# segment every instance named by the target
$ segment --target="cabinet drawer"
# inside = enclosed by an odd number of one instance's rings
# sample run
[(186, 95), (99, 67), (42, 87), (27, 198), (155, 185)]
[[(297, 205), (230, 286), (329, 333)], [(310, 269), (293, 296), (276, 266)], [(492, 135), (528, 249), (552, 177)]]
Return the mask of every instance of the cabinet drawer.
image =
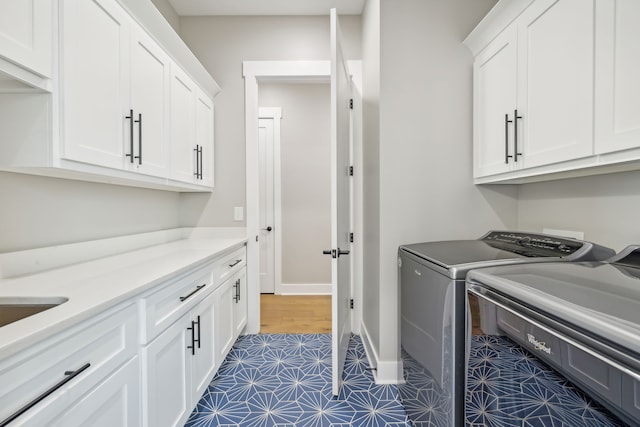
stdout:
[(230, 277), (243, 268), (246, 264), (246, 251), (245, 247), (243, 247), (223, 257), (215, 263), (214, 272), (214, 283), (216, 287), (226, 281)]
[(141, 327), (141, 341), (144, 345), (149, 342), (183, 315), (190, 309), (205, 295), (213, 290), (211, 267), (207, 267), (170, 281), (170, 282), (140, 299), (142, 320)]
[(56, 389), (43, 400), (16, 420), (16, 425), (38, 425), (34, 418), (40, 419), (47, 414), (56, 412), (78, 399), (137, 353), (137, 314), (134, 304), (128, 304), (89, 321), (90, 325), (78, 325), (0, 363), (0, 421), (10, 416), (59, 383), (67, 377), (66, 372), (77, 371), (88, 364), (90, 365), (65, 384)]

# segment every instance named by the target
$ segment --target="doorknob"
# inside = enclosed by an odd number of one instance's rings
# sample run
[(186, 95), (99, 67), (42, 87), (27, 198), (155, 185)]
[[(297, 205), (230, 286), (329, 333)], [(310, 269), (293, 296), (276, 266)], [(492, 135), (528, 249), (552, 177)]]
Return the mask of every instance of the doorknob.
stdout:
[(343, 250), (338, 248), (337, 250), (333, 249), (329, 250), (323, 250), (323, 254), (326, 255), (330, 255), (333, 257), (331, 258), (336, 258), (342, 255), (347, 255), (351, 252), (348, 250)]
[(330, 255), (333, 257), (331, 258), (336, 258), (337, 256), (336, 250), (331, 249), (329, 250), (323, 250), (323, 255)]
[(265, 230), (268, 232), (271, 232), (272, 231), (272, 227), (270, 226), (267, 227), (262, 229)]

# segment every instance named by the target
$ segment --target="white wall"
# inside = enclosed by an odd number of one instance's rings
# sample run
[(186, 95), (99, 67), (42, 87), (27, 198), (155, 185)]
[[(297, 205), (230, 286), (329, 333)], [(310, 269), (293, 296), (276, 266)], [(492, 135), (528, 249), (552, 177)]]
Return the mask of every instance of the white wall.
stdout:
[(179, 193), (126, 187), (28, 175), (0, 172), (0, 193), (2, 197), (0, 208), (0, 253), (117, 236), (179, 227)]
[(331, 188), (330, 161), (330, 88), (328, 84), (259, 84), (259, 107), (282, 107), (281, 131), (282, 229), (282, 284), (331, 284), (331, 258), (323, 255), (321, 251), (331, 247), (330, 192)]
[[(215, 99), (216, 116), (215, 121), (215, 172), (216, 188), (212, 194), (184, 194), (181, 199), (182, 205), (181, 217), (184, 224), (207, 226), (243, 226), (245, 222), (233, 222), (233, 207), (245, 205), (244, 134), (244, 81), (242, 75), (242, 62), (246, 60), (329, 60), (329, 16), (295, 17), (183, 17), (180, 21), (180, 35), (221, 87), (222, 91)], [(346, 56), (350, 59), (360, 59), (360, 17), (345, 17), (341, 21), (343, 33), (346, 40)]]
[[(365, 306), (365, 327), (369, 332), (377, 327), (369, 322), (377, 321), (379, 330), (378, 356), (382, 362), (397, 361), (399, 347), (398, 326), (397, 247), (404, 243), (445, 239), (476, 238), (490, 228), (515, 228), (517, 224), (517, 190), (512, 187), (476, 187), (472, 183), (472, 56), (461, 42), (495, 2), (491, 0), (380, 0), (380, 78), (379, 147), (368, 147), (365, 129), (365, 150), (379, 148), (379, 242), (374, 242), (367, 246), (375, 247), (379, 243), (379, 306), (373, 307)], [(368, 229), (365, 237), (374, 236), (377, 231)], [(367, 71), (365, 55), (365, 82)]]
[(640, 244), (640, 228), (638, 224), (640, 216), (640, 171), (628, 172), (521, 185), (519, 191), (518, 219), (520, 228), (524, 230), (540, 231), (544, 228), (583, 231), (585, 239), (594, 241), (608, 246), (618, 251), (630, 244)]
[(380, 0), (367, 0), (363, 11), (362, 20), (363, 102), (363, 219), (363, 300), (362, 305), (363, 313), (362, 325), (376, 350), (380, 348), (379, 326), (380, 312), (380, 278), (379, 273), (380, 245), (380, 140), (379, 136), (380, 120), (379, 114), (380, 106)]

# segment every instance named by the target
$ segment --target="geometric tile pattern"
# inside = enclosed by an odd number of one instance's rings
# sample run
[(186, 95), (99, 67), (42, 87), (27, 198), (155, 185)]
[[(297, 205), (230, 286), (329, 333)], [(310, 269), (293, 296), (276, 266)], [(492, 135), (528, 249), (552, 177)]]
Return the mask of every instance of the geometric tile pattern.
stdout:
[(402, 358), (405, 382), (404, 384), (399, 385), (399, 394), (403, 405), (409, 418), (415, 427), (450, 427), (449, 416), (451, 409), (451, 401), (426, 369), (402, 349)]
[(376, 385), (369, 369), (362, 342), (358, 336), (351, 337), (343, 374), (343, 385), (340, 396), (334, 398), (331, 392), (331, 334), (261, 334), (240, 336), (186, 423), (190, 427), (220, 426), (229, 427), (344, 427), (348, 426), (379, 427), (406, 427), (411, 426), (404, 409), (399, 400), (398, 391), (396, 385)]
[[(466, 414), (466, 425), (472, 427), (494, 426), (499, 427), (548, 427), (564, 426), (569, 427), (587, 426), (593, 427), (626, 426), (621, 421), (554, 370), (508, 338), (500, 336), (480, 335), (472, 338), (467, 375)], [(437, 426), (447, 426), (446, 413), (450, 403), (428, 372), (404, 351), (402, 355), (407, 384), (400, 386), (399, 392), (407, 414), (416, 427)]]

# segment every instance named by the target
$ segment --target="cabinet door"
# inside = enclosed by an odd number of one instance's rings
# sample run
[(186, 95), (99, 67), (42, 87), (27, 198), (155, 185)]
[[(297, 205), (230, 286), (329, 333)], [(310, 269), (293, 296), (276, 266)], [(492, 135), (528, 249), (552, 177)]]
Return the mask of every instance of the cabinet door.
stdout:
[(503, 31), (474, 61), (474, 177), (481, 177), (509, 171), (514, 163), (513, 153), (513, 115), (516, 104), (516, 97), (517, 33), (515, 27), (510, 27)]
[(521, 160), (526, 168), (580, 158), (593, 154), (593, 60), (594, 20), (595, 0), (538, 0), (525, 10), (518, 21), (518, 111), (522, 119), (518, 121), (519, 133), (518, 140), (523, 142)]
[(196, 335), (199, 342), (195, 351), (192, 362), (192, 385), (193, 389), (191, 407), (195, 407), (200, 398), (205, 392), (219, 366), (220, 362), (216, 354), (216, 349), (215, 342), (216, 334), (215, 330), (216, 324), (216, 293), (211, 293), (192, 311), (191, 320), (197, 322), (196, 329)]
[(191, 412), (190, 381), (191, 359), (191, 350), (186, 348), (191, 344), (191, 322), (189, 316), (185, 315), (159, 336), (143, 350), (143, 425), (149, 427), (182, 426)]
[(228, 352), (231, 348), (234, 342), (235, 322), (234, 312), (235, 298), (235, 278), (231, 278), (224, 283), (216, 292), (217, 296), (217, 307), (216, 344), (216, 349), (219, 360), (223, 361)]
[(181, 69), (174, 65), (171, 74), (171, 106), (170, 110), (171, 142), (171, 178), (182, 182), (195, 182), (196, 161), (195, 113), (196, 85)]
[(133, 143), (131, 143), (131, 132), (124, 138), (128, 145), (125, 149), (126, 154), (133, 152), (134, 157), (127, 157), (127, 163), (128, 167), (143, 173), (155, 176), (166, 177), (168, 168), (168, 143), (170, 60), (167, 54), (139, 27), (133, 25), (131, 37), (130, 81), (131, 89), (131, 99), (130, 104), (134, 114), (134, 123), (128, 122), (128, 126), (133, 125)]
[(202, 147), (202, 151), (199, 168), (202, 176), (199, 182), (203, 185), (214, 187), (214, 107), (213, 103), (209, 97), (199, 89), (197, 91), (195, 112), (196, 138), (196, 145)]
[(21, 0), (19, 1), (6, 1), (0, 2), (0, 56), (46, 77), (52, 77), (52, 42), (53, 38), (52, 27), (52, 8), (53, 2), (49, 0)]
[(235, 328), (234, 335), (236, 338), (240, 335), (247, 323), (247, 302), (246, 293), (247, 289), (246, 282), (246, 269), (243, 269), (238, 275), (235, 280), (236, 292), (236, 296), (234, 306), (234, 324)]
[(124, 111), (128, 111), (129, 28), (130, 24), (128, 14), (113, 0), (63, 0), (61, 5), (62, 23), (62, 59), (61, 67), (63, 96), (61, 100), (63, 112), (63, 157), (69, 159), (112, 168), (122, 168), (124, 163), (123, 134), (125, 119)]
[(111, 427), (115, 426), (130, 427), (140, 426), (140, 411), (139, 370), (139, 361), (136, 357), (107, 378), (94, 389), (84, 396), (59, 416), (46, 421), (48, 426), (67, 427), (81, 427), (90, 425), (94, 427)]
[(640, 143), (640, 75), (640, 28), (640, 3), (636, 0), (599, 0), (596, 18), (596, 78), (595, 85), (596, 95), (595, 137), (597, 154), (639, 147)]

